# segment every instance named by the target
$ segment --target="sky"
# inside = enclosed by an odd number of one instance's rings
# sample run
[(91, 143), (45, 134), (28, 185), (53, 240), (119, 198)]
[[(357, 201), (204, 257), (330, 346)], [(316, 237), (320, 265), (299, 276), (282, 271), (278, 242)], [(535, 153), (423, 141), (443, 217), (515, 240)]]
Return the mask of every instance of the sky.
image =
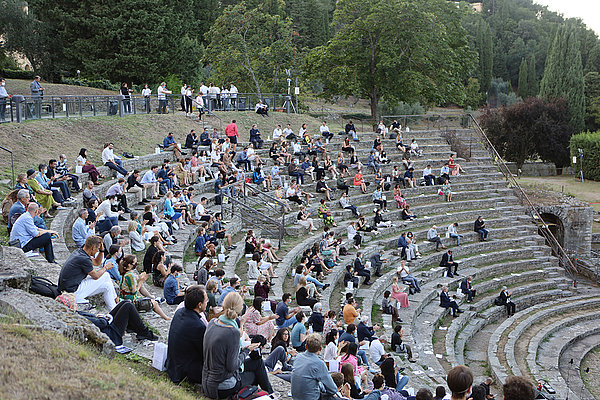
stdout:
[(582, 19), (586, 25), (600, 35), (600, 1), (596, 0), (534, 0), (535, 3), (548, 6), (550, 10), (563, 14), (567, 18), (573, 17)]

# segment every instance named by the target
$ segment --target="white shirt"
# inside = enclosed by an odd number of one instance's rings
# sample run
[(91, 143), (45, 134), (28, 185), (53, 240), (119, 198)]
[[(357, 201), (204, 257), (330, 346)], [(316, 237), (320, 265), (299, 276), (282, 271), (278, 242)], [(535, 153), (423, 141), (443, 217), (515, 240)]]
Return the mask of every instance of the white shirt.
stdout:
[(433, 228), (431, 228), (428, 230), (427, 237), (428, 239), (432, 239), (438, 236), (437, 230)]
[(199, 89), (200, 93), (204, 96), (206, 96), (209, 90), (207, 86), (206, 85), (202, 85)]
[(199, 203), (196, 207), (195, 213), (196, 215), (196, 219), (199, 220), (200, 220), (201, 216), (207, 214), (205, 209), (203, 205)]
[(229, 96), (229, 92), (226, 88), (221, 91), (221, 98), (228, 98)]
[(255, 157), (255, 150), (253, 148), (249, 147), (247, 150), (246, 155), (247, 153), (247, 159), (251, 161), (253, 161)]
[(166, 94), (170, 94), (173, 93), (165, 88), (167, 87), (159, 86), (157, 91), (159, 100), (166, 100)]
[(99, 219), (97, 220), (102, 220), (106, 218), (107, 217), (118, 217), (118, 214), (113, 212), (111, 209), (111, 205), (110, 201), (107, 199), (101, 203), (95, 211), (98, 215), (101, 211), (104, 214), (97, 218)]
[(447, 237), (450, 237), (450, 234), (457, 234), (457, 228), (453, 225), (455, 224), (450, 224), (447, 229)]
[(379, 361), (384, 354), (386, 354), (385, 350), (381, 342), (377, 339), (373, 340), (370, 344), (369, 350), (370, 356), (372, 361), (375, 362)]
[(282, 136), (283, 132), (281, 128), (275, 128), (273, 132), (273, 138), (274, 140)]
[(293, 146), (293, 150), (294, 154), (302, 152), (302, 148), (300, 144), (301, 143), (294, 143)]
[(425, 168), (423, 171), (423, 175), (424, 177), (432, 174), (432, 169), (430, 168)]
[(352, 241), (357, 233), (357, 232), (356, 228), (352, 225), (349, 225), (347, 228), (347, 232), (348, 240), (351, 241)]
[(151, 89), (148, 88), (144, 88), (141, 93), (144, 96), (150, 96), (152, 92)]
[(113, 161), (113, 163), (115, 158), (114, 156), (113, 149), (111, 149), (107, 146), (102, 152), (102, 158), (103, 164), (105, 164), (110, 161)]
[(188, 97), (190, 97), (191, 99), (192, 95), (192, 91), (191, 88), (188, 88), (185, 92), (185, 96)]
[(182, 86), (180, 91), (181, 95), (186, 95), (187, 88), (185, 87), (187, 86)]
[(326, 125), (321, 125), (320, 128), (319, 127), (321, 133), (328, 132), (330, 132), (328, 126)]
[(343, 207), (341, 208), (346, 208), (346, 207), (351, 205), (348, 197), (341, 197), (339, 201), (340, 205)]
[(327, 344), (327, 345), (324, 352), (323, 358), (325, 361), (334, 360), (337, 358), (338, 349), (336, 344), (334, 343), (336, 342), (331, 342)]
[(286, 190), (286, 197), (291, 197), (295, 195), (296, 193), (295, 189), (291, 186)]
[(229, 97), (233, 98), (237, 98), (237, 96), (238, 90), (236, 86), (232, 85), (231, 86), (228, 92), (232, 95)]
[(287, 128), (283, 129), (283, 135), (287, 137), (289, 134), (293, 133), (293, 130), (290, 128), (285, 127)]
[(412, 142), (410, 146), (412, 148), (410, 149), (417, 150), (419, 148), (418, 144), (416, 142)]
[(302, 136), (306, 133), (307, 129), (301, 128), (300, 128), (299, 132), (299, 136)]

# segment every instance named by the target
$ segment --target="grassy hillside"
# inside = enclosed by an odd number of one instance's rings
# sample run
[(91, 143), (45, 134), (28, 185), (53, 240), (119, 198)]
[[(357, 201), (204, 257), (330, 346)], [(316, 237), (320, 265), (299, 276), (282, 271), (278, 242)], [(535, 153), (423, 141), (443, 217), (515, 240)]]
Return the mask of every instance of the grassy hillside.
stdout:
[[(202, 125), (184, 117), (182, 113), (163, 115), (132, 115), (121, 118), (112, 116), (100, 116), (96, 117), (27, 121), (21, 124), (12, 123), (0, 125), (0, 144), (14, 152), (15, 162), (15, 174), (34, 168), (41, 162), (47, 162), (49, 158), (57, 158), (59, 154), (66, 153), (70, 163), (74, 163), (80, 148), (87, 148), (91, 161), (98, 164), (101, 162), (101, 150), (104, 142), (111, 141), (115, 143), (116, 153), (128, 151), (136, 155), (152, 153), (156, 144), (162, 141), (167, 132), (173, 131), (177, 140), (183, 142), (190, 129), (201, 130)], [(257, 123), (265, 138), (271, 133), (276, 125), (290, 123), (296, 133), (302, 124), (306, 122), (311, 132), (317, 132), (320, 121), (309, 116), (292, 114), (274, 113), (266, 119), (252, 112), (223, 112), (218, 114), (222, 121), (215, 118), (206, 118), (207, 122), (218, 128), (222, 128), (233, 119), (237, 120), (242, 140), (248, 140), (248, 131), (253, 123)], [(3, 155), (0, 159), (0, 179), (10, 178), (10, 158)], [(329, 127), (335, 130), (333, 122)]]
[(0, 334), (3, 339), (3, 344), (0, 348), (0, 356), (2, 363), (0, 370), (0, 399), (44, 399), (48, 398), (67, 399), (172, 399), (188, 400), (200, 398), (190, 385), (177, 386), (171, 383), (166, 374), (153, 369), (147, 362), (138, 362), (118, 354), (112, 361), (100, 355), (94, 348), (75, 342), (55, 333), (31, 330), (22, 325), (10, 323), (0, 324)]
[[(49, 83), (42, 81), (41, 84), (44, 89), (44, 95), (47, 96), (76, 95), (100, 95), (115, 94), (116, 92), (112, 91), (87, 87), (70, 85)], [(6, 88), (9, 94), (16, 95), (30, 95), (30, 86), (31, 80), (6, 79)]]

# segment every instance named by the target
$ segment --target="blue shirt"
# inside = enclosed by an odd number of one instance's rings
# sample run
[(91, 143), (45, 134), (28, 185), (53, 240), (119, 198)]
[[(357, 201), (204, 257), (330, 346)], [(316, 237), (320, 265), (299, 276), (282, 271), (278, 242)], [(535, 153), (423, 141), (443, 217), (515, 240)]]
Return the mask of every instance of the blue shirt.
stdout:
[(11, 206), (11, 207), (9, 211), (8, 218), (8, 226), (10, 229), (11, 225), (11, 221), (14, 215), (17, 214), (24, 214), (26, 211), (25, 206), (24, 208), (23, 204), (18, 201)]
[(104, 265), (109, 262), (112, 262), (112, 268), (107, 271), (111, 278), (112, 279), (116, 282), (120, 284), (122, 277), (119, 271), (118, 264), (118, 262), (112, 256), (111, 258), (105, 259), (101, 266), (105, 266)]
[(175, 214), (175, 209), (174, 211), (172, 200), (167, 198), (164, 202), (164, 208), (163, 210), (164, 214), (170, 217), (173, 217)]
[(322, 391), (331, 396), (336, 395), (337, 388), (330, 375), (326, 364), (315, 354), (307, 351), (300, 354), (295, 359), (291, 376), (291, 391), (293, 400), (312, 400), (319, 399)]
[(145, 173), (140, 182), (141, 183), (143, 184), (148, 183), (153, 183), (157, 182), (157, 179), (155, 175), (152, 171), (153, 170), (150, 170)]
[(276, 322), (277, 326), (281, 326), (285, 323), (287, 315), (289, 314), (289, 307), (282, 301), (277, 304), (275, 312), (278, 316), (276, 320)]
[(198, 236), (195, 242), (194, 248), (194, 252), (199, 253), (205, 248), (206, 242), (203, 236), (201, 235), (199, 236)]
[(167, 304), (175, 304), (175, 300), (178, 294), (179, 294), (179, 290), (177, 280), (171, 273), (166, 279), (164, 283), (164, 297), (166, 300)]
[(301, 346), (303, 342), (301, 339), (301, 335), (306, 333), (306, 329), (303, 323), (299, 322), (300, 323), (296, 323), (292, 329), (290, 336), (291, 344), (293, 347), (297, 347)]
[(20, 246), (22, 248), (32, 239), (37, 236), (39, 232), (39, 228), (35, 226), (33, 218), (29, 212), (25, 212), (16, 220), (12, 228), (10, 236), (11, 241), (16, 239), (19, 240)]
[(72, 230), (72, 238), (78, 247), (83, 247), (88, 236), (95, 235), (94, 231), (89, 228), (86, 224), (86, 221), (79, 217), (78, 217), (73, 225)]
[(218, 305), (221, 306), (222, 306), (224, 300), (227, 295), (228, 294), (235, 291), (234, 287), (228, 286), (223, 291), (218, 301)]
[(48, 182), (46, 175), (41, 172), (40, 172), (36, 175), (35, 179), (42, 187), (43, 188), (48, 190), (50, 188), (47, 182)]
[(173, 137), (168, 136), (164, 138), (163, 142), (163, 146), (166, 148), (170, 146), (171, 144), (175, 143), (175, 141)]

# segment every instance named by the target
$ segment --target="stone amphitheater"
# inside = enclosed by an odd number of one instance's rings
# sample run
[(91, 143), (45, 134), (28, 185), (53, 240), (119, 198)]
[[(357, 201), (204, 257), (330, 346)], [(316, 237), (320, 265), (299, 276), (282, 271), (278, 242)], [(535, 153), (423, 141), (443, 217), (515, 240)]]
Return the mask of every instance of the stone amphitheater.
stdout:
[[(389, 290), (401, 259), (395, 248), (401, 232), (413, 231), (423, 257), (410, 263), (411, 274), (419, 279), (422, 292), (409, 295), (410, 307), (400, 309), (407, 344), (411, 345), (417, 363), (408, 363), (402, 355), (394, 355), (410, 379), (408, 386), (415, 389), (445, 386), (446, 372), (455, 365), (466, 364), (475, 372), (477, 384), (489, 375), (496, 381), (493, 391), (499, 394), (502, 382), (510, 375), (522, 375), (534, 382), (544, 382), (556, 390), (556, 399), (593, 399), (584, 384), (580, 363), (600, 342), (600, 289), (581, 278), (576, 287), (548, 246), (528, 208), (524, 207), (483, 144), (483, 139), (473, 126), (460, 126), (461, 119), (417, 120), (403, 136), (405, 144), (416, 138), (424, 155), (413, 159), (416, 177), (428, 163), (437, 171), (457, 149), (464, 174), (452, 177), (453, 202), (445, 202), (434, 185), (403, 189), (402, 193), (417, 219), (413, 221), (402, 221), (390, 190), (387, 194), (390, 212), (383, 215), (394, 223), (376, 235), (364, 233), (362, 251), (366, 258), (384, 248), (388, 260), (380, 276), (369, 286), (361, 284), (354, 292), (363, 314), (383, 327), (378, 333), (390, 337), (392, 330), (391, 316), (382, 314), (380, 306), (384, 291)], [(60, 266), (46, 263), (42, 257), (24, 258), (19, 249), (5, 248), (0, 273), (0, 310), (18, 311), (42, 327), (95, 343), (108, 354), (114, 351), (109, 340), (94, 327), (54, 302), (26, 292), (29, 276), (35, 274), (57, 282)], [(213, 211), (223, 211), (237, 248), (229, 252), (226, 261), (220, 264), (228, 277), (238, 275), (251, 288), (255, 283), (248, 279), (244, 243), (246, 229), (253, 228), (274, 243), (277, 239), (260, 230), (261, 223), (251, 224), (232, 204), (214, 205), (213, 180), (195, 185), (197, 197), (208, 196)], [(278, 253), (284, 259), (276, 265), (272, 299), (279, 299), (284, 292), (293, 292), (293, 272), (305, 250), (320, 240), (321, 233), (310, 234), (296, 223), (296, 209), (294, 204), (291, 212), (284, 216), (285, 234)], [(342, 257), (323, 282), (331, 285), (321, 293), (322, 309), (339, 311), (347, 290), (342, 283), (346, 265), (352, 262), (356, 252), (350, 243), (345, 243), (351, 254)], [(63, 263), (74, 248), (70, 231), (81, 203), (80, 197), (74, 206), (58, 212), (50, 227), (62, 234), (54, 243), (57, 262)], [(459, 300), (464, 313), (454, 319), (439, 304), (440, 287), (447, 286), (454, 293), (466, 275), (472, 275), (477, 294), (472, 304)], [(172, 257), (185, 266), (184, 284), (191, 282), (196, 263), (188, 254), (195, 238), (194, 226), (176, 232), (178, 243), (168, 248)], [(444, 278), (439, 263), (442, 254), (425, 237), (431, 225), (437, 225), (444, 244), (454, 250), (454, 258), (460, 262), (459, 277)], [(328, 204), (337, 225), (333, 230), (345, 240), (347, 226), (354, 219), (351, 213), (338, 205), (338, 190)], [(366, 161), (376, 134), (372, 132), (359, 132), (361, 141), (353, 144), (364, 166), (365, 181), (372, 181), (374, 176)], [(165, 152), (124, 161), (125, 167), (144, 171), (172, 155)], [(370, 194), (361, 194), (358, 188), (350, 188), (350, 197), (361, 213), (371, 220), (374, 206)], [(265, 205), (252, 207), (277, 221), (282, 219), (272, 192), (255, 195)], [(515, 316), (507, 317), (504, 307), (495, 307), (493, 301), (503, 286), (508, 286), (517, 308)], [(394, 165), (401, 165), (402, 154), (394, 147), (394, 140), (382, 139), (391, 163), (382, 165), (384, 174), (390, 174)], [(162, 341), (166, 342), (169, 324), (153, 313), (145, 313), (142, 317), (160, 333)], [(127, 334), (124, 342), (142, 357), (152, 358), (153, 343), (139, 343)], [(480, 214), (486, 221), (491, 239), (482, 243), (471, 227)], [(446, 226), (456, 221), (463, 236), (460, 246), (444, 236)], [(94, 190), (101, 197), (114, 182), (114, 173), (101, 166), (101, 173), (112, 177)], [(326, 147), (333, 156), (341, 149), (343, 135), (336, 135)], [(286, 399), (290, 385), (276, 378), (271, 378), (275, 387)], [(307, 174), (302, 189), (321, 198)], [(270, 169), (272, 161), (263, 148), (257, 151)], [(172, 315), (176, 307), (163, 304), (165, 312)], [(317, 206), (312, 205), (306, 209), (316, 216)], [(88, 175), (80, 175), (80, 182), (86, 182)], [(322, 221), (314, 221), (318, 229), (323, 226)], [(119, 222), (125, 232), (127, 222)], [(155, 287), (152, 294), (163, 295)]]

